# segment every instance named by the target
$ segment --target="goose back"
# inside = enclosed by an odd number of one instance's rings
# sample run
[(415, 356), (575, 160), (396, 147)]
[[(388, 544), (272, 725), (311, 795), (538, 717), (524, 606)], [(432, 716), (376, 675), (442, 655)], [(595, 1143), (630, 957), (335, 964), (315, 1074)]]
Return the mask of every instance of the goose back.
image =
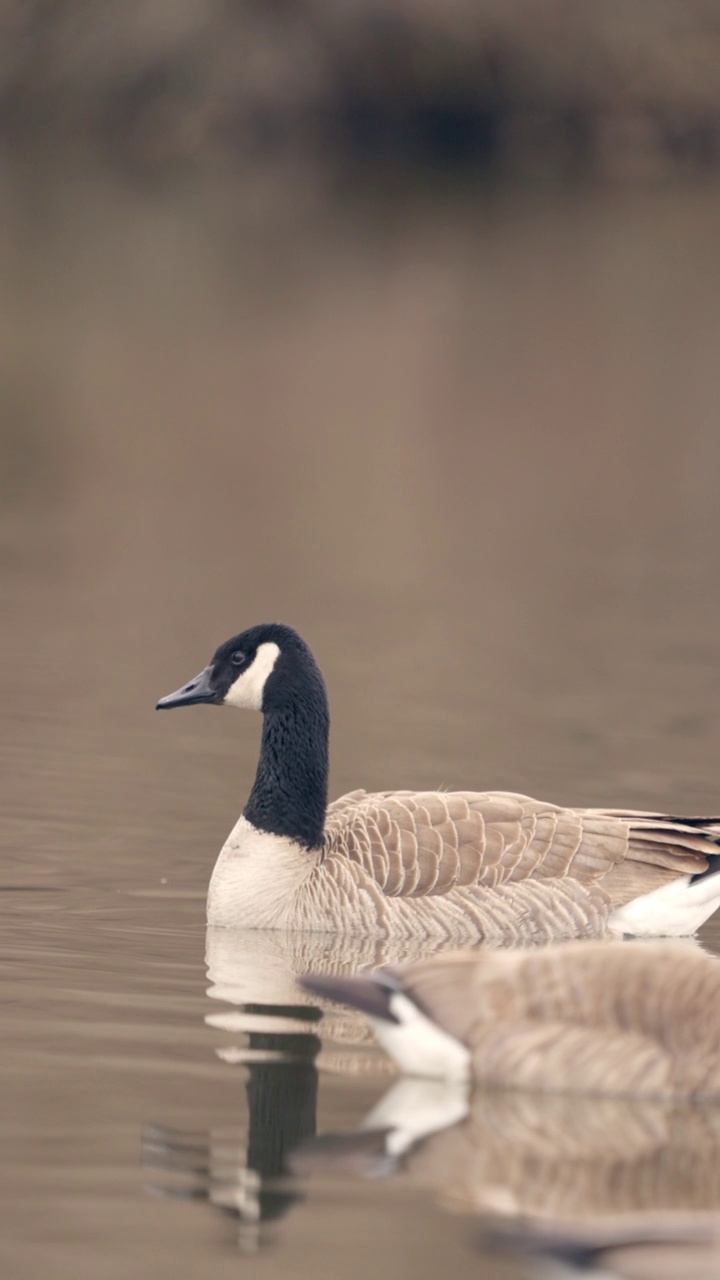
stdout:
[(716, 1096), (720, 1091), (720, 964), (697, 947), (664, 943), (608, 944), (589, 942), (524, 953), (468, 952), (422, 960), (403, 972), (403, 987), (432, 1021), (471, 1049), (476, 1074), (488, 1082), (530, 1088), (658, 1095)]
[[(417, 897), (446, 894), (456, 888), (478, 885), (490, 888), (527, 879), (574, 879), (586, 884), (605, 881), (613, 905), (620, 905), (636, 894), (681, 874), (700, 874), (708, 868), (707, 857), (718, 852), (720, 818), (692, 820), (640, 812), (562, 808), (518, 794), (502, 792), (423, 792), (401, 791), (374, 793), (355, 791), (328, 806), (324, 847), (325, 857), (343, 855), (363, 868), (387, 896)], [(627, 862), (630, 874), (616, 873)]]

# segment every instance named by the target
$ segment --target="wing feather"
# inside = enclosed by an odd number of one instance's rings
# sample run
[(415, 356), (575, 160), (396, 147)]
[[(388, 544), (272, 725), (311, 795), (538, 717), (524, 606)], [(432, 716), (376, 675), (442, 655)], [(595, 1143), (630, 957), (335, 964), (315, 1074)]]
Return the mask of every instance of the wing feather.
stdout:
[(719, 849), (720, 819), (677, 819), (671, 816), (616, 810), (568, 809), (505, 792), (372, 792), (356, 791), (340, 798), (328, 807), (324, 856), (341, 857), (361, 866), (385, 896), (425, 898), (477, 887), (491, 889), (527, 880), (573, 880), (587, 886), (606, 881), (613, 902), (624, 898), (631, 885), (634, 893), (653, 886), (666, 875), (701, 872), (708, 867), (707, 856)]

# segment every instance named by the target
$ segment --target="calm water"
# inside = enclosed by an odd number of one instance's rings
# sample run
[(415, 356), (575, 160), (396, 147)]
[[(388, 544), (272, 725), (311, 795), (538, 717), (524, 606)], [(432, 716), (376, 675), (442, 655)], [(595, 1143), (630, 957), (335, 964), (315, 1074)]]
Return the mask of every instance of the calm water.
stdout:
[[(386, 1062), (354, 1019), (336, 1012), (319, 1026), (293, 985), (299, 969), (379, 960), (325, 943), (204, 934), (204, 894), (212, 863), (252, 781), (260, 724), (204, 708), (155, 717), (154, 701), (195, 673), (231, 632), (272, 617), (296, 624), (313, 644), (330, 685), (333, 713), (333, 794), (355, 787), (449, 785), (520, 790), (558, 801), (712, 811), (719, 809), (720, 287), (719, 194), (709, 189), (458, 206), (405, 204), (344, 209), (300, 199), (280, 209), (239, 186), (135, 191), (102, 179), (4, 175), (0, 227), (0, 675), (3, 687), (2, 1042), (2, 1274), (15, 1278), (231, 1275), (477, 1276), (480, 1263), (474, 1213), (483, 1208), (537, 1209), (570, 1215), (595, 1209), (716, 1207), (716, 1165), (717, 1119), (610, 1105), (596, 1125), (585, 1111), (539, 1112), (481, 1097), (461, 1125), (453, 1096), (383, 1095), (393, 1082)], [(352, 1134), (376, 1105), (392, 1128), (421, 1113), (437, 1116), (436, 1133), (393, 1170), (363, 1141), (305, 1150), (293, 1179), (279, 1178), (289, 1150), (316, 1133)], [(510, 1263), (490, 1262), (483, 1276), (517, 1275)]]

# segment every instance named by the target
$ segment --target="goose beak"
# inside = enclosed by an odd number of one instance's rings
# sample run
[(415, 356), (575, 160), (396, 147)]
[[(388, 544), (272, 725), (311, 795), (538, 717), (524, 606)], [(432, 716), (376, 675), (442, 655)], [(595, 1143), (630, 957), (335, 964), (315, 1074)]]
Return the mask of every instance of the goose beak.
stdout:
[(156, 709), (161, 710), (201, 703), (214, 703), (217, 699), (217, 695), (210, 682), (212, 667), (206, 667), (202, 672), (187, 684), (176, 691), (160, 699), (156, 705)]

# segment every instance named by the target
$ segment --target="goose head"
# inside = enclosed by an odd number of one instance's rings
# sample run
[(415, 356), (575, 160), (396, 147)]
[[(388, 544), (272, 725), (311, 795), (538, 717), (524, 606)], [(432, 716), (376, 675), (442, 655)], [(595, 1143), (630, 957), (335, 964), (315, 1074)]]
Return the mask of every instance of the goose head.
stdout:
[(266, 713), (281, 710), (314, 691), (324, 697), (324, 685), (320, 671), (307, 644), (292, 627), (274, 623), (254, 626), (234, 636), (219, 646), (208, 666), (186, 684), (158, 701), (156, 709), (163, 710), (203, 703), (249, 709)]

